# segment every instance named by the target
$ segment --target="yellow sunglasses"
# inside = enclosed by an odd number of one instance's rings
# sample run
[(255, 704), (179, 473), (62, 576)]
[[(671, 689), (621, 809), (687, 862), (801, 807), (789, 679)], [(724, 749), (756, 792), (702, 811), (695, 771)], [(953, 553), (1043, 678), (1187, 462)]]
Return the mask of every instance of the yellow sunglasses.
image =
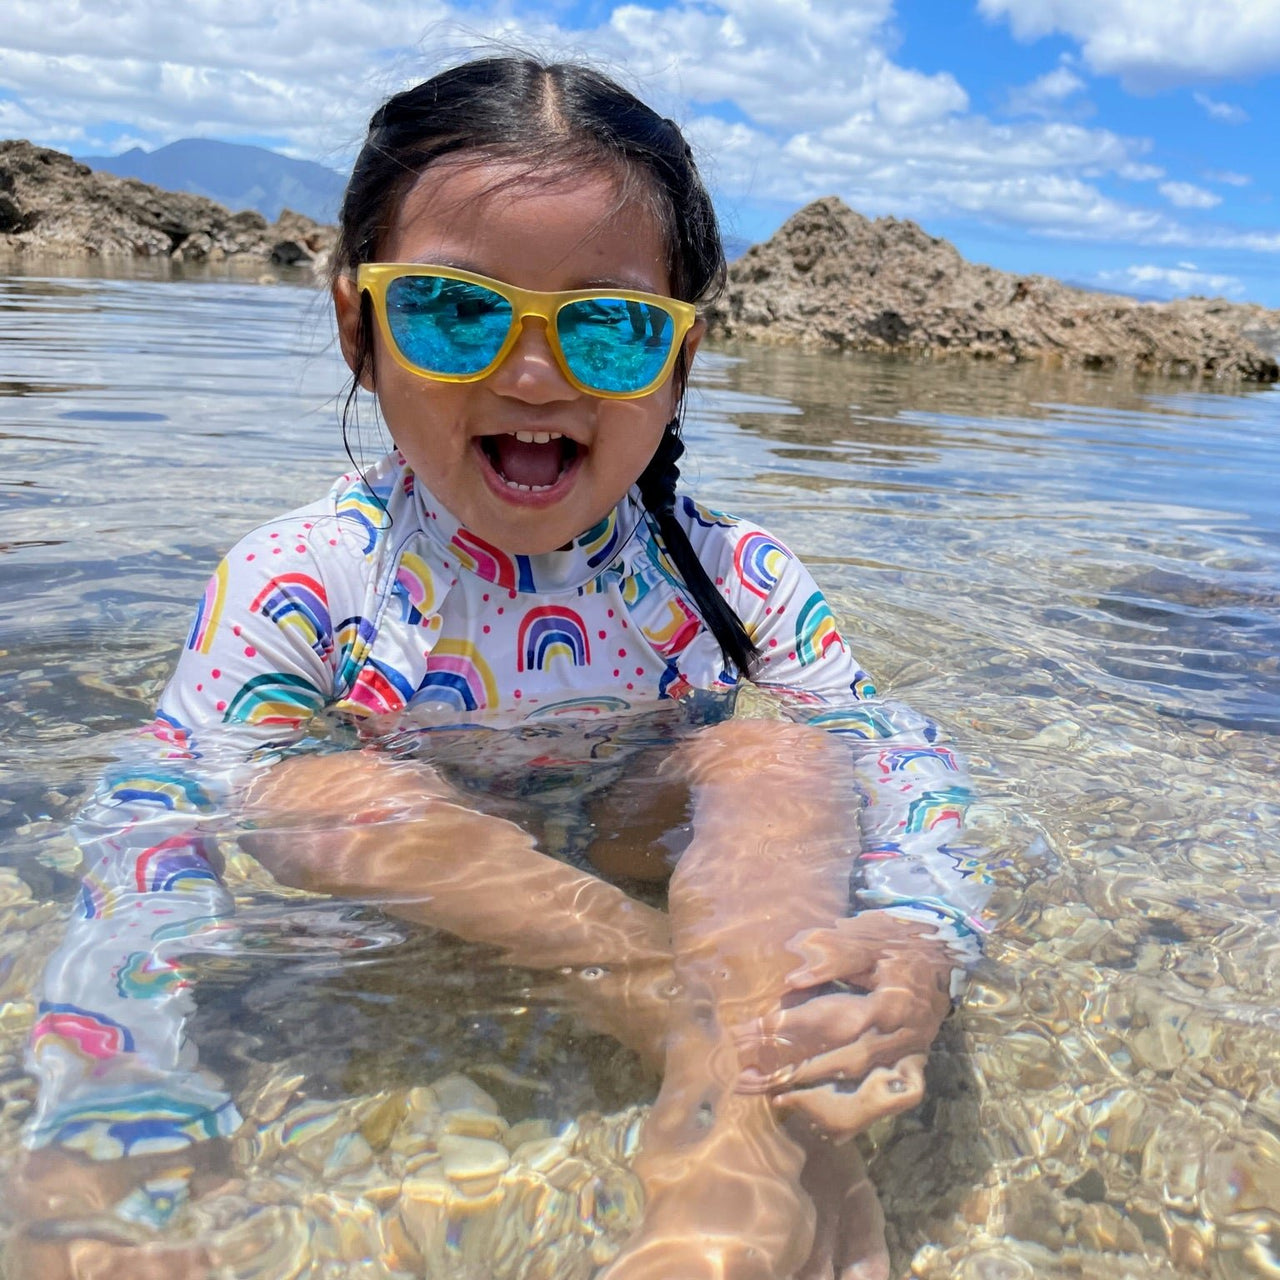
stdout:
[(605, 398), (628, 399), (649, 395), (666, 380), (696, 316), (694, 305), (658, 295), (619, 289), (592, 289), (552, 292), (524, 290), (487, 277), (440, 266), (398, 263), (366, 263), (357, 267), (357, 288), (369, 295), (382, 333), (396, 362), (407, 371), (441, 381), (461, 383), (479, 381), (494, 371), (510, 351), (526, 317), (544, 319), (548, 343), (567, 380), (580, 391)]

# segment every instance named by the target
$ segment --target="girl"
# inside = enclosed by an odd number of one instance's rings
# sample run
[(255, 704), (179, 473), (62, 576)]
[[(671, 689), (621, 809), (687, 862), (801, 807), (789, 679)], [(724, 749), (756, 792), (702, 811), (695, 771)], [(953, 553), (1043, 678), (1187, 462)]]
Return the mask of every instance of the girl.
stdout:
[[(254, 820), (245, 843), (284, 883), (381, 902), (388, 911), (505, 948), (512, 963), (575, 973), (583, 1015), (654, 1060), (664, 1075), (635, 1166), (647, 1193), (643, 1224), (606, 1272), (608, 1278), (885, 1274), (878, 1210), (852, 1151), (813, 1140), (846, 1137), (921, 1099), (923, 1057), (945, 1012), (982, 894), (966, 882), (976, 865), (943, 843), (964, 814), (965, 779), (927, 721), (880, 700), (847, 651), (821, 593), (791, 552), (759, 528), (677, 495), (681, 399), (704, 328), (696, 310), (723, 282), (724, 260), (712, 207), (681, 133), (607, 78), (584, 68), (500, 57), (459, 66), (393, 98), (375, 114), (344, 199), (332, 287), (341, 346), (357, 387), (373, 395), (396, 448), (373, 468), (344, 477), (323, 500), (250, 533), (215, 572), (154, 725), (164, 760), (112, 777), (81, 828), (88, 870), (79, 917), (50, 967), (30, 1059), (44, 1086), (30, 1141), (67, 1187), (57, 1150), (133, 1160), (143, 1184), (120, 1198), (120, 1213), (160, 1219), (174, 1198), (163, 1155), (234, 1131), (239, 1117), (219, 1084), (198, 1069), (181, 1032), (190, 997), (177, 956), (221, 928), (231, 908), (201, 816), (232, 797)], [(663, 705), (698, 731), (668, 735), (663, 771), (689, 789), (693, 836), (675, 867), (638, 818), (609, 848), (542, 830), (542, 850), (522, 826), (475, 811), (457, 785), (473, 760), (537, 779), (589, 765), (598, 790), (657, 735), (629, 731), (629, 712)], [(323, 708), (362, 721), (371, 745), (358, 753), (285, 752)], [(732, 693), (743, 679), (771, 689), (790, 722), (730, 720)], [(596, 718), (616, 726), (609, 753), (568, 751), (562, 726)], [(626, 895), (597, 872), (639, 881), (670, 877), (665, 912)], [(376, 747), (394, 716), (396, 750)]]

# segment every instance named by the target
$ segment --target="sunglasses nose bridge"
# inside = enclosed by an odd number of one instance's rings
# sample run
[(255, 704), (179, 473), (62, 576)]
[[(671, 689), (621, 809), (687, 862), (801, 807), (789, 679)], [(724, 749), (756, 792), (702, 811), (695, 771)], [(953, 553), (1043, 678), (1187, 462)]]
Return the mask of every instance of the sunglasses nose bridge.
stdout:
[[(537, 364), (549, 371), (553, 366), (560, 379), (573, 385), (555, 330), (557, 308), (554, 301), (526, 298), (517, 303), (513, 299), (511, 325), (508, 339), (494, 371), (509, 369), (515, 356), (522, 365), (521, 350)], [(530, 332), (536, 335), (534, 349), (524, 348), (525, 335)], [(528, 321), (541, 322), (529, 325)]]

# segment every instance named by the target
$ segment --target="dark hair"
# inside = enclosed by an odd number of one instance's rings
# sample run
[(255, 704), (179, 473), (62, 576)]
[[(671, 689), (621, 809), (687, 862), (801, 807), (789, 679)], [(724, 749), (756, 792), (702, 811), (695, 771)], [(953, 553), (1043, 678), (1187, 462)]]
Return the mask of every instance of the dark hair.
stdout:
[[(726, 267), (715, 211), (681, 131), (604, 74), (577, 64), (549, 64), (525, 57), (492, 57), (461, 64), (391, 98), (375, 112), (345, 192), (331, 270), (335, 279), (376, 258), (379, 245), (392, 229), (401, 201), (429, 164), (464, 152), (521, 164), (521, 172), (540, 182), (602, 168), (617, 175), (620, 201), (641, 197), (652, 207), (669, 248), (668, 267), (673, 296), (692, 303), (709, 301), (723, 285)], [(639, 481), (640, 494), (695, 605), (728, 659), (746, 674), (758, 653), (743, 625), (707, 575), (673, 511), (682, 448), (679, 415), (668, 424), (659, 447)], [(353, 379), (342, 414), (344, 435), (360, 378), (372, 360), (372, 314), (367, 294), (362, 299)], [(682, 349), (674, 372), (682, 402), (689, 367)]]

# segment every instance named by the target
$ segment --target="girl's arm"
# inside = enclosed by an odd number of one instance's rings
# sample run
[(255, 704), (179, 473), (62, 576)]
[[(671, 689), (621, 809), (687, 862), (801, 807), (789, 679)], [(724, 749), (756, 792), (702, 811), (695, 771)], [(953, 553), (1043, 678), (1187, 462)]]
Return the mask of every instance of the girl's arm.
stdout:
[(310, 542), (290, 538), (290, 562), (284, 567), (279, 527), (268, 525), (252, 533), (226, 557), (211, 579), (153, 724), (121, 753), (74, 828), (83, 854), (83, 882), (64, 941), (47, 966), (26, 1062), (40, 1084), (35, 1115), (25, 1135), (28, 1147), (59, 1146), (97, 1160), (168, 1151), (235, 1131), (240, 1118), (220, 1082), (201, 1070), (185, 1029), (193, 1004), (194, 954), (213, 947), (230, 926), (233, 902), (223, 883), (216, 837), (247, 778), (293, 738), (332, 688), (336, 646), (324, 601), (332, 595)]
[(293, 758), (267, 773), (252, 787), (246, 811), (253, 828), (240, 842), (282, 882), (300, 888), (373, 902), (388, 913), (496, 947), (508, 964), (562, 973), (564, 993), (595, 1028), (610, 1034), (654, 1063), (660, 1062), (670, 970), (669, 924), (666, 914), (640, 903), (605, 881), (539, 853), (530, 835), (514, 823), (475, 811), (428, 766), (367, 751)]
[[(858, 807), (862, 840), (852, 884), (852, 916), (795, 940), (805, 957), (787, 981), (790, 991), (811, 997), (742, 1028), (743, 1087), (782, 1091), (778, 1101), (808, 1114), (828, 1131), (854, 1133), (871, 1119), (844, 1088), (821, 1081), (862, 1078), (926, 1051), (977, 948), (979, 916), (989, 891), (982, 858), (960, 842), (971, 790), (962, 766), (931, 721), (900, 704), (881, 699), (844, 644), (829, 606), (807, 571), (783, 545), (758, 528), (737, 522), (718, 523), (713, 514), (694, 507), (689, 531), (752, 635), (761, 657), (751, 674), (754, 682), (775, 692), (787, 717), (833, 734), (847, 746), (857, 788), (849, 801)], [(824, 996), (818, 989), (834, 981), (845, 983), (846, 992)], [(765, 1048), (781, 1041), (792, 1046), (780, 1059)]]

